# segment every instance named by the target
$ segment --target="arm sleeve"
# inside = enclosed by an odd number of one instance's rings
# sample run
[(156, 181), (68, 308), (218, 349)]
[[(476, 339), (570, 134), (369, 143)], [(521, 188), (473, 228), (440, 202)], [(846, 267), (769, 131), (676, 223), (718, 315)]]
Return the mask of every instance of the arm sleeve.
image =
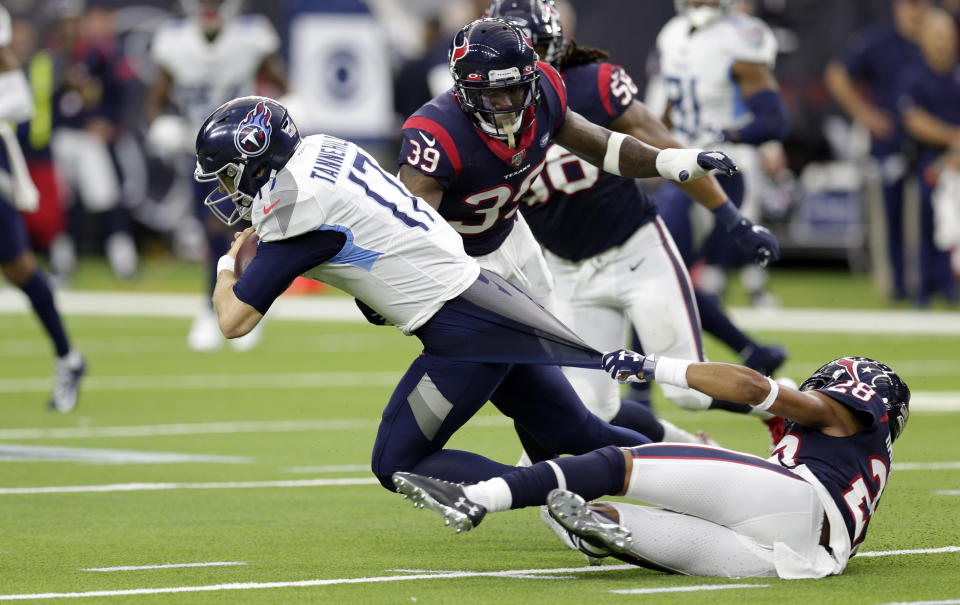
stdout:
[(260, 242), (255, 256), (234, 286), (233, 290), (238, 299), (265, 314), (276, 298), (280, 296), (297, 276), (333, 258), (343, 247), (346, 241), (346, 234), (336, 231), (324, 230), (311, 232), (293, 238), (272, 242)]

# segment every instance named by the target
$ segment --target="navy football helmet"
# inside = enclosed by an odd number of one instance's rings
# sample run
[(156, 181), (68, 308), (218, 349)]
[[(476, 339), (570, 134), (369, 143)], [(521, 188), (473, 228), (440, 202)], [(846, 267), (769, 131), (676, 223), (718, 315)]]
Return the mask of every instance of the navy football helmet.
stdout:
[[(199, 131), (196, 142), (197, 163), (193, 177), (199, 182), (218, 182), (219, 187), (208, 195), (204, 203), (219, 219), (229, 226), (249, 217), (254, 195), (288, 162), (302, 139), (284, 105), (265, 97), (249, 96), (235, 99), (220, 106), (205, 121)], [(235, 207), (229, 214), (219, 205), (230, 200)]]
[(824, 365), (800, 385), (799, 390), (804, 391), (820, 389), (839, 382), (853, 380), (867, 384), (879, 394), (886, 407), (891, 438), (894, 442), (901, 433), (908, 419), (909, 411), (910, 390), (906, 384), (889, 366), (866, 357), (844, 357), (832, 361)]
[(492, 0), (483, 17), (496, 17), (501, 18), (519, 27), (530, 40), (541, 59), (558, 69), (566, 47), (566, 41), (564, 37), (559, 12), (552, 0)]
[(456, 34), (449, 55), (449, 68), (454, 81), (454, 90), (461, 107), (482, 131), (491, 136), (511, 141), (533, 123), (533, 108), (539, 100), (539, 73), (537, 66), (538, 57), (529, 40), (517, 27), (501, 19), (485, 18), (466, 25)]

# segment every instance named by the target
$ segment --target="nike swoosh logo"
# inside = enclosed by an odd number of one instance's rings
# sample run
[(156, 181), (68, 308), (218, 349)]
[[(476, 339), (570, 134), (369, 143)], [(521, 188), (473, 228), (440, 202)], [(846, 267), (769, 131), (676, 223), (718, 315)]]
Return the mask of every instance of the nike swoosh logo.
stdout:
[(276, 200), (270, 205), (264, 208), (263, 211), (264, 215), (268, 214), (279, 202), (279, 200)]
[(427, 146), (434, 146), (436, 142), (436, 139), (432, 137), (428, 137), (425, 133), (421, 131), (420, 134), (421, 138), (429, 145)]
[(640, 261), (635, 264), (630, 266), (629, 269), (631, 272), (634, 271), (642, 265), (645, 260), (646, 259), (641, 259)]

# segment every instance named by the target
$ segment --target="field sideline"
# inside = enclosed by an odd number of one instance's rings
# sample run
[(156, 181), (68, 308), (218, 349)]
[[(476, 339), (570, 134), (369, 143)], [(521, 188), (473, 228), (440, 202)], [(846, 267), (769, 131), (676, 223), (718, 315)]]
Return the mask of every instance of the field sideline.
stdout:
[[(154, 317), (127, 315), (106, 304), (109, 315), (82, 312), (62, 297), (75, 340), (88, 356), (90, 375), (77, 412), (62, 416), (45, 411), (51, 355), (33, 318), (8, 304), (10, 289), (0, 291), (0, 399), (4, 420), (0, 427), (0, 600), (82, 599), (87, 602), (237, 603), (341, 602), (362, 603), (566, 603), (685, 602), (702, 597), (718, 603), (802, 601), (855, 603), (960, 602), (960, 417), (960, 354), (956, 352), (958, 314), (872, 311), (816, 312), (794, 307), (778, 315), (744, 310), (737, 316), (766, 340), (784, 344), (792, 353), (783, 373), (800, 380), (824, 361), (843, 353), (880, 357), (900, 372), (917, 395), (909, 426), (895, 448), (895, 469), (862, 551), (843, 576), (818, 581), (736, 580), (669, 576), (614, 563), (588, 568), (578, 553), (564, 550), (531, 509), (492, 516), (473, 532), (457, 536), (432, 513), (418, 510), (376, 484), (367, 466), (379, 414), (395, 382), (418, 350), (416, 341), (393, 330), (351, 321), (272, 320), (261, 347), (250, 353), (193, 354), (183, 346), (190, 315), (174, 313), (173, 304)], [(728, 414), (684, 412), (658, 401), (659, 412), (689, 429), (702, 428), (728, 447), (762, 455), (767, 439), (758, 422)], [(508, 421), (487, 407), (449, 444), (511, 463), (520, 451)], [(713, 360), (733, 360), (719, 344), (708, 340), (707, 351)], [(349, 312), (352, 301), (326, 296), (299, 304), (329, 301)]]

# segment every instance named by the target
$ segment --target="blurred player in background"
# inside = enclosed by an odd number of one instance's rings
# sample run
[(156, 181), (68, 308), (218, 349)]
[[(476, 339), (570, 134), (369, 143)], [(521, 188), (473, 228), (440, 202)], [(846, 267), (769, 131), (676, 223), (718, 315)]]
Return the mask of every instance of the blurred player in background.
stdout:
[[(324, 134), (302, 139), (284, 106), (264, 97), (243, 97), (219, 107), (203, 125), (197, 139), (197, 180), (219, 184), (205, 203), (228, 226), (249, 217), (254, 226), (239, 234), (229, 253), (218, 261), (218, 278), (213, 299), (222, 332), (232, 339), (250, 332), (293, 279), (300, 275), (338, 287), (361, 300), (370, 312), (423, 341), (423, 350), (400, 381), (383, 413), (373, 453), (372, 470), (385, 487), (392, 490), (391, 474), (406, 469), (461, 481), (480, 481), (514, 469), (476, 454), (443, 448), (449, 438), (489, 400), (528, 434), (550, 458), (565, 453), (584, 453), (602, 444), (628, 445), (650, 441), (639, 433), (605, 423), (587, 410), (558, 368), (558, 364), (600, 368), (600, 355), (519, 289), (466, 254), (460, 237), (432, 206), (414, 196), (366, 152), (353, 144)], [(254, 229), (259, 237), (255, 255), (237, 278), (237, 253)], [(634, 150), (634, 161), (652, 171), (658, 149)], [(599, 136), (581, 144), (585, 154), (603, 154), (607, 142)], [(516, 36), (504, 22), (491, 25)], [(633, 166), (626, 153), (619, 164)]]
[[(151, 54), (160, 71), (151, 88), (146, 106), (147, 119), (151, 122), (147, 143), (170, 155), (183, 157), (192, 151), (197, 130), (211, 111), (229, 99), (253, 93), (257, 79), (261, 80), (277, 94), (286, 92), (286, 81), (278, 51), (280, 40), (273, 26), (261, 15), (239, 15), (241, 0), (181, 0), (186, 16), (161, 25), (153, 38)], [(216, 278), (216, 260), (230, 245), (232, 233), (204, 209), (203, 201), (211, 191), (208, 183), (194, 183), (196, 217), (202, 222), (207, 239), (208, 267), (208, 293), (212, 294)], [(207, 304), (197, 313), (188, 335), (188, 344), (192, 350), (209, 351), (219, 349), (223, 342), (212, 307)], [(258, 329), (245, 338), (231, 341), (236, 350), (246, 350), (258, 344), (262, 332)]]
[[(772, 71), (777, 51), (776, 42), (770, 29), (762, 22), (750, 16), (734, 13), (734, 0), (676, 0), (677, 14), (661, 30), (657, 39), (660, 75), (666, 96), (664, 121), (680, 141), (692, 146), (713, 143), (743, 159), (749, 171), (754, 152), (753, 145), (785, 137), (788, 121)], [(696, 245), (691, 214), (692, 202), (685, 192), (669, 183), (656, 195), (657, 206), (688, 267), (703, 261), (695, 293), (703, 327), (738, 354), (746, 365), (769, 376), (786, 360), (786, 352), (780, 347), (758, 343), (734, 324), (723, 310), (719, 298), (727, 270), (743, 263), (742, 254), (730, 246), (720, 225), (715, 225), (701, 245)], [(743, 203), (745, 191), (744, 175), (716, 177), (729, 199), (738, 207)], [(763, 291), (766, 278), (762, 270), (756, 267), (754, 283), (748, 288), (755, 294)], [(647, 397), (641, 390), (634, 396), (640, 399)]]
[[(891, 297), (895, 300), (906, 300), (908, 296), (904, 265), (903, 214), (904, 187), (909, 168), (904, 148), (904, 134), (898, 106), (898, 90), (906, 68), (922, 60), (917, 42), (921, 33), (924, 15), (930, 6), (929, 0), (892, 0), (894, 22), (876, 26), (855, 36), (846, 52), (828, 65), (824, 74), (827, 88), (846, 113), (869, 131), (871, 138), (871, 154), (878, 165), (886, 214), (886, 234), (892, 280)], [(866, 86), (866, 95), (857, 87), (860, 83)]]
[[(949, 252), (938, 249), (934, 242), (935, 218), (932, 200), (938, 172), (944, 160), (944, 154), (960, 148), (960, 71), (957, 59), (957, 29), (954, 21), (945, 10), (930, 7), (926, 12), (919, 40), (925, 61), (914, 63), (904, 70), (900, 91), (900, 103), (906, 134), (916, 141), (919, 146), (916, 171), (920, 188), (919, 290), (914, 300), (920, 307), (928, 305), (931, 297), (941, 295), (951, 304), (959, 301), (956, 281), (951, 273)], [(953, 205), (960, 204), (960, 200), (954, 199)]]
[[(136, 277), (139, 260), (128, 210), (122, 198), (121, 179), (116, 156), (116, 144), (120, 135), (120, 114), (125, 101), (122, 66), (118, 56), (110, 11), (100, 8), (87, 9), (85, 0), (59, 0), (55, 3), (57, 20), (52, 40), (55, 85), (54, 98), (54, 128), (51, 147), (57, 170), (69, 186), (68, 230), (56, 237), (50, 249), (51, 269), (58, 278), (67, 279), (75, 268), (78, 246), (85, 238), (87, 224), (94, 224), (98, 230), (93, 238), (99, 245), (100, 241), (115, 278), (126, 280)], [(93, 223), (87, 223), (85, 213), (94, 219)]]
[[(657, 208), (632, 180), (604, 172), (555, 143), (547, 149), (546, 164), (519, 208), (537, 240), (543, 245), (547, 265), (555, 281), (554, 310), (558, 318), (600, 351), (622, 347), (631, 325), (647, 353), (704, 361), (699, 318), (689, 277), (671, 237), (657, 215)], [(493, 0), (486, 15), (504, 18), (518, 26), (531, 40), (540, 58), (557, 69), (565, 82), (569, 108), (597, 124), (635, 137), (656, 147), (680, 147), (659, 119), (634, 97), (638, 89), (622, 67), (605, 61), (606, 51), (581, 46), (564, 36), (558, 11), (545, 0)], [(631, 400), (621, 401), (619, 387), (598, 373), (578, 368), (563, 369), (587, 407), (604, 420), (642, 432), (653, 440), (704, 442), (665, 421), (656, 421), (648, 407)], [(711, 175), (692, 183), (678, 186), (735, 229), (728, 235), (750, 258), (765, 262), (776, 257), (776, 240), (764, 229), (762, 239), (741, 216)], [(664, 395), (677, 406), (696, 410), (728, 406), (700, 392), (664, 385)]]
[(47, 278), (39, 268), (28, 243), (27, 234), (18, 210), (33, 211), (37, 207), (38, 193), (30, 178), (23, 155), (14, 132), (5, 121), (17, 123), (29, 119), (33, 112), (33, 101), (28, 82), (16, 57), (9, 47), (12, 33), (10, 14), (0, 5), (0, 121), (0, 144), (2, 151), (0, 178), (0, 264), (4, 277), (25, 293), (53, 344), (56, 355), (53, 393), (49, 404), (51, 408), (61, 412), (70, 412), (77, 404), (78, 387), (86, 368), (84, 358), (77, 350), (72, 348)]
[[(900, 436), (908, 419), (910, 390), (888, 366), (864, 357), (844, 357), (825, 364), (797, 389), (782, 385), (749, 369), (735, 365), (648, 358), (623, 350), (604, 355), (605, 368), (618, 378), (653, 379), (691, 387), (720, 398), (766, 408), (786, 420), (786, 433), (769, 460), (731, 450), (686, 444), (652, 444), (626, 449), (609, 447), (581, 456), (563, 458), (520, 469), (489, 481), (463, 486), (398, 472), (393, 479), (400, 492), (442, 515), (460, 531), (474, 527), (487, 513), (547, 503), (551, 517), (564, 526), (590, 560), (609, 555), (639, 566), (679, 574), (736, 577), (818, 578), (843, 572), (850, 557), (858, 551), (891, 473), (892, 443)], [(599, 502), (588, 505), (584, 501), (615, 493), (653, 506), (619, 502)]]

